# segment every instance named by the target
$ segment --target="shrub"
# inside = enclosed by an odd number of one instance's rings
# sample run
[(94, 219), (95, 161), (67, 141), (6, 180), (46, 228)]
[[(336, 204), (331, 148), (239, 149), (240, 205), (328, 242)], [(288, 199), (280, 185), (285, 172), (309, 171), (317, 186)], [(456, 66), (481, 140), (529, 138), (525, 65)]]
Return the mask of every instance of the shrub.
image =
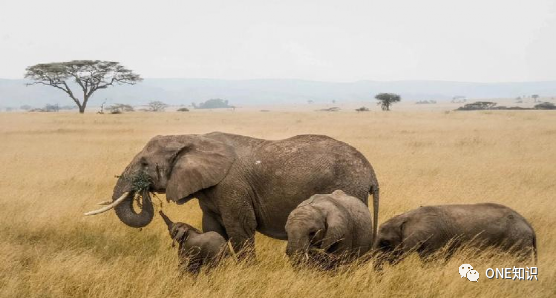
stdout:
[(194, 108), (197, 109), (208, 109), (227, 108), (232, 108), (234, 107), (229, 105), (227, 100), (223, 100), (223, 99), (218, 98), (216, 99), (210, 99), (204, 102), (197, 105), (193, 103)]
[(556, 105), (552, 104), (554, 103), (547, 102), (543, 102), (543, 103), (538, 104), (534, 106), (534, 109), (547, 110), (552, 110), (556, 109)]

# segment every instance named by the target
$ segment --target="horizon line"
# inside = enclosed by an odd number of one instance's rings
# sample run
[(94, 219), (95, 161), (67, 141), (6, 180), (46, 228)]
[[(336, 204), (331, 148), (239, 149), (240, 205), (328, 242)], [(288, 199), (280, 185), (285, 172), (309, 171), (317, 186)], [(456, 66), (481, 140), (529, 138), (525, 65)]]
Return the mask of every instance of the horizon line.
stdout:
[[(317, 80), (294, 78), (263, 78), (241, 79), (208, 78), (198, 77), (184, 78), (186, 77), (145, 77), (144, 80), (203, 80), (226, 81), (299, 81), (321, 83), (348, 84), (365, 82), (388, 83), (413, 82), (424, 82), (447, 83), (495, 84), (504, 84), (527, 83), (556, 83), (556, 79), (550, 80), (520, 81), (491, 81), (487, 82), (471, 81), (446, 80), (426, 79), (415, 79), (393, 80), (372, 80), (368, 79), (349, 81), (335, 81)], [(0, 77), (0, 80), (27, 80), (24, 78), (6, 78)]]

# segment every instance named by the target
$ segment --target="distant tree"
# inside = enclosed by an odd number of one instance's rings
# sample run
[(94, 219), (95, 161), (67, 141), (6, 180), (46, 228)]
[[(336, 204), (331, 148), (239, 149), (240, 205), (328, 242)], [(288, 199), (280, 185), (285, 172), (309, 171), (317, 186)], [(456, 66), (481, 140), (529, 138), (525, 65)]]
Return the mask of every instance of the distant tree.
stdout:
[[(63, 91), (73, 100), (78, 107), (80, 113), (84, 113), (89, 99), (96, 90), (105, 89), (116, 84), (128, 84), (132, 85), (142, 80), (139, 75), (121, 65), (117, 62), (94, 60), (73, 60), (75, 61), (37, 64), (26, 68), (25, 78), (35, 81), (26, 85), (40, 84), (54, 87)], [(83, 94), (81, 101), (70, 88), (68, 84), (70, 80), (74, 81), (82, 90)]]
[(22, 110), (28, 111), (32, 109), (33, 108), (29, 105), (23, 105), (19, 108)]
[(235, 107), (229, 105), (228, 100), (225, 100), (218, 98), (214, 99), (210, 99), (197, 105), (193, 103), (194, 108), (197, 109), (208, 109), (227, 108), (233, 108)]
[(538, 94), (534, 94), (530, 96), (532, 97), (530, 98), (533, 98), (535, 103), (539, 102), (538, 101), (539, 95)]
[(46, 104), (43, 110), (46, 112), (58, 112), (60, 109), (58, 104)]
[(308, 100), (308, 102), (307, 100), (308, 104), (312, 104), (315, 102), (312, 100)]
[(497, 104), (498, 103), (492, 102), (481, 101), (479, 102), (478, 102), (466, 104), (462, 107), (460, 107), (456, 110), (489, 110), (494, 108)]
[(126, 104), (114, 104), (106, 108), (109, 112), (114, 113), (131, 112), (135, 111), (134, 110), (133, 106)]
[(189, 109), (185, 107), (183, 107), (176, 110), (179, 112), (189, 112)]
[(359, 112), (365, 112), (370, 110), (368, 108), (363, 106), (364, 107), (357, 108), (356, 111)]
[(73, 110), (78, 108), (77, 106), (73, 105), (66, 105), (58, 107), (61, 109), (59, 110)]
[(149, 111), (156, 112), (163, 112), (168, 105), (160, 101), (152, 101), (148, 103), (149, 109)]
[(434, 100), (424, 100), (420, 101), (417, 101), (416, 104), (434, 104), (438, 103)]
[(336, 102), (336, 100), (332, 100), (332, 104), (335, 104)]
[(134, 110), (133, 106), (126, 104), (118, 104), (118, 107), (125, 112), (134, 112)]
[(393, 103), (401, 101), (401, 97), (397, 94), (391, 93), (380, 93), (375, 96), (375, 98), (379, 101), (376, 105), (381, 105), (382, 110), (386, 111), (390, 111), (390, 107)]
[(464, 96), (454, 96), (451, 101), (453, 103), (462, 103), (466, 102), (466, 97)]

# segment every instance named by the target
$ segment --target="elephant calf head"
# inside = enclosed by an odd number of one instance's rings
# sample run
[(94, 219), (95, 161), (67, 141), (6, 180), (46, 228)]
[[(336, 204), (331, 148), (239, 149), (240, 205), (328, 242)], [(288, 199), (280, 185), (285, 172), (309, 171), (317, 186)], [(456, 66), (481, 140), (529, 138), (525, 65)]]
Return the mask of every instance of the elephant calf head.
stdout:
[(181, 222), (172, 222), (161, 210), (159, 213), (167, 225), (170, 236), (172, 239), (172, 247), (177, 242), (179, 247), (178, 251), (178, 255), (181, 269), (194, 274), (199, 273), (202, 267), (206, 266), (208, 270), (217, 265), (225, 258), (230, 256), (226, 240), (220, 235), (215, 232), (210, 232), (204, 233), (189, 224)]
[[(98, 214), (114, 208), (119, 219), (127, 225), (133, 227), (144, 227), (152, 221), (154, 214), (154, 210), (150, 199), (149, 192), (166, 193), (167, 199), (177, 202), (184, 201), (193, 194), (201, 190), (218, 184), (227, 174), (236, 157), (235, 153), (233, 148), (221, 142), (199, 135), (171, 135), (169, 136), (157, 136), (151, 139), (143, 149), (133, 159), (119, 178), (114, 189), (111, 204), (98, 210), (86, 213), (86, 215)], [(141, 194), (141, 210), (136, 213), (133, 207), (134, 196)]]
[(301, 204), (289, 214), (285, 228), (288, 236), (288, 241), (286, 253), (292, 262), (296, 264), (302, 261), (323, 261), (328, 260), (331, 254), (337, 254), (342, 253), (340, 247), (345, 235), (347, 235), (348, 225), (348, 220), (345, 215), (337, 210), (330, 204), (313, 204), (311, 198)]
[(374, 245), (374, 254), (379, 265), (381, 265), (383, 261), (387, 261), (391, 263), (398, 261), (402, 253), (403, 231), (405, 220), (401, 216), (397, 216), (381, 225), (376, 239)]
[(173, 241), (173, 246), (176, 241), (180, 246), (183, 242), (188, 236), (190, 232), (198, 234), (202, 234), (202, 232), (188, 224), (180, 222), (173, 222), (160, 210), (159, 213), (168, 227), (168, 231)]

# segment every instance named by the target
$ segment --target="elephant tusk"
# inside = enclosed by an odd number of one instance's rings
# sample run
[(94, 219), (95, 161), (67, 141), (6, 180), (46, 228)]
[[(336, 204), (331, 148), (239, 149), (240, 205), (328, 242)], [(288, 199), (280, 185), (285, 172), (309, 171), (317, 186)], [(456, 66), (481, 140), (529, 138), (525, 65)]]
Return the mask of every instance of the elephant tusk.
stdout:
[(105, 200), (107, 201), (103, 201), (96, 204), (100, 205), (108, 205), (112, 203), (113, 202), (109, 200)]
[(110, 204), (100, 209), (88, 212), (83, 215), (89, 216), (87, 215), (94, 215), (102, 213), (107, 211), (117, 206), (125, 200), (129, 194), (129, 192), (125, 192), (121, 197), (114, 201)]

